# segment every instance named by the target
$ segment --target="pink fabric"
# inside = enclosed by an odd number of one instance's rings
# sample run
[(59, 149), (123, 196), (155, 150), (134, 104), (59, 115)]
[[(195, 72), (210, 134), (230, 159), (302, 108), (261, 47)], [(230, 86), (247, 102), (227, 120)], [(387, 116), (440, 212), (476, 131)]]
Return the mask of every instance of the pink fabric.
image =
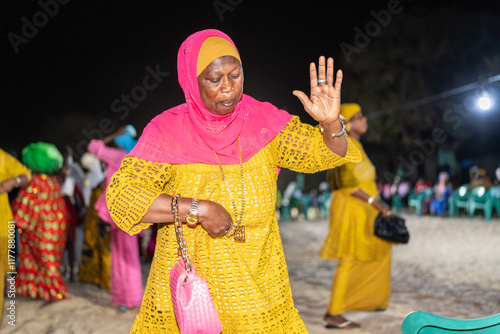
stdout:
[(120, 229), (113, 229), (111, 233), (111, 302), (115, 305), (121, 306), (124, 305), (130, 308), (141, 305), (144, 292), (143, 288), (138, 238), (137, 234), (132, 236)]
[[(88, 152), (96, 155), (99, 159), (107, 164), (106, 179), (106, 188), (108, 186), (112, 176), (119, 168), (123, 159), (126, 155), (126, 151), (122, 149), (109, 147), (101, 140), (91, 140), (87, 147)], [(106, 189), (99, 198), (94, 206), (99, 217), (104, 221), (111, 224), (112, 228), (119, 228), (114, 223), (109, 213), (106, 203)]]
[(222, 164), (239, 164), (239, 159), (237, 138), (240, 137), (243, 161), (247, 161), (273, 139), (286, 125), (292, 117), (288, 112), (279, 109), (267, 102), (260, 102), (249, 96), (244, 94), (231, 114), (223, 116), (213, 114), (204, 106), (201, 99), (196, 75), (198, 54), (204, 40), (211, 36), (218, 36), (226, 39), (233, 43), (227, 35), (217, 30), (210, 29), (198, 32), (188, 37), (180, 47), (178, 55), (178, 80), (184, 92), (186, 103), (180, 105), (165, 111), (153, 119), (146, 127), (136, 146), (129, 154), (145, 160), (176, 164), (204, 163), (211, 164), (218, 164), (212, 150), (216, 151)]
[[(131, 236), (116, 226), (111, 217), (107, 208), (106, 201), (106, 189), (96, 202), (95, 208), (100, 218), (111, 225), (112, 229), (111, 236), (111, 300), (114, 305), (120, 306), (124, 305), (130, 308), (141, 305), (144, 291), (143, 290), (139, 247), (138, 242), (138, 235)], [(88, 145), (87, 150), (98, 157), (99, 159), (107, 164), (106, 185), (108, 185), (112, 176), (119, 168), (123, 159), (126, 155), (126, 151), (122, 149), (109, 147), (101, 140), (92, 140)]]

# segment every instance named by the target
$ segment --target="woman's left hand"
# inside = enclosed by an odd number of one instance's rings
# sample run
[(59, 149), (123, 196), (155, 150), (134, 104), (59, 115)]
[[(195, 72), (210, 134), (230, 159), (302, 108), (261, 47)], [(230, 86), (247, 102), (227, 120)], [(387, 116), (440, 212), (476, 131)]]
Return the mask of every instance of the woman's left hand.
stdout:
[(307, 112), (318, 122), (325, 126), (329, 123), (334, 123), (339, 119), (340, 107), (341, 86), (343, 75), (341, 70), (337, 71), (336, 79), (334, 83), (334, 62), (332, 58), (328, 58), (327, 64), (325, 67), (325, 56), (319, 57), (319, 69), (317, 74), (315, 62), (310, 63), (310, 78), (311, 94), (309, 98), (303, 91), (294, 90), (293, 94), (299, 98)]
[(373, 203), (373, 205), (376, 209), (380, 211), (382, 218), (387, 218), (393, 215), (390, 207), (386, 204), (377, 200)]

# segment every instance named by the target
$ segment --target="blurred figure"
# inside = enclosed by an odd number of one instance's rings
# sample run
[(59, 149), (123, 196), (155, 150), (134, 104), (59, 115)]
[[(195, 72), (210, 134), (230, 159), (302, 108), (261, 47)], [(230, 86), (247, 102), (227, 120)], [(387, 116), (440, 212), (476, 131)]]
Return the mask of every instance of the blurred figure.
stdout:
[[(123, 312), (142, 303), (143, 294), (142, 277), (139, 246), (138, 235), (130, 235), (117, 227), (111, 217), (106, 204), (106, 190), (100, 196), (95, 205), (99, 218), (111, 225), (111, 300), (113, 304), (119, 306)], [(131, 124), (100, 140), (92, 140), (87, 147), (88, 151), (107, 164), (106, 181), (106, 187), (108, 186), (112, 176), (119, 168), (123, 159), (130, 150), (135, 146), (136, 142), (134, 138), (136, 135), (135, 129)]]
[[(1, 149), (0, 150), (0, 237), (0, 306), (3, 306), (6, 274), (8, 272), (16, 272), (15, 268), (7, 266), (13, 261), (8, 261), (8, 255), (13, 253), (6, 251), (12, 249), (13, 244), (9, 242), (9, 234), (13, 234), (12, 226), (9, 226), (8, 222), (13, 221), (13, 216), (9, 201), (8, 194), (14, 190), (24, 188), (28, 183), (31, 178), (31, 174), (30, 170), (10, 154)], [(3, 307), (0, 311), (0, 325), (1, 323)]]
[(320, 211), (320, 204), (318, 190), (316, 189), (311, 189), (309, 193), (304, 193), (301, 198), (301, 204), (303, 209), (304, 219), (307, 220), (315, 220), (319, 219), (321, 214)]
[(71, 149), (67, 154), (62, 169), (62, 181), (61, 192), (65, 201), (70, 217), (70, 224), (68, 228), (68, 233), (66, 245), (66, 250), (63, 256), (61, 268), (64, 276), (74, 282), (78, 274), (80, 263), (83, 244), (83, 221), (86, 211), (82, 192), (84, 180), (84, 173), (80, 165), (73, 160)]
[(472, 166), (469, 171), (470, 176), (469, 189), (469, 190), (473, 189), (477, 187), (484, 187), (487, 189), (491, 186), (491, 182), (490, 180), (486, 175), (486, 170), (478, 167), (479, 166)]
[(331, 198), (330, 186), (328, 182), (324, 181), (322, 181), (319, 185), (319, 194), (318, 199), (320, 203), (320, 215), (321, 213), (320, 219), (327, 219), (330, 206)]
[(432, 186), (431, 182), (425, 180), (421, 177), (419, 177), (416, 182), (414, 188), (414, 192), (416, 193), (420, 193), (430, 188), (432, 188)]
[(88, 201), (87, 210), (84, 220), (84, 241), (80, 265), (79, 278), (80, 282), (87, 282), (96, 284), (101, 288), (110, 292), (111, 280), (111, 253), (110, 249), (111, 231), (111, 226), (100, 219), (96, 210), (95, 205), (104, 191), (106, 184), (106, 176), (101, 167), (101, 162), (98, 157), (87, 152), (82, 155), (81, 164), (87, 171), (84, 184), (84, 200)]
[(387, 309), (390, 295), (391, 243), (374, 236), (374, 222), (377, 215), (381, 212), (383, 217), (388, 217), (393, 214), (388, 206), (378, 200), (375, 169), (358, 139), (368, 130), (367, 120), (363, 115), (358, 104), (350, 103), (341, 105), (341, 114), (347, 120), (346, 128), (350, 137), (361, 153), (362, 161), (357, 164), (348, 164), (333, 170), (334, 175), (330, 178), (333, 182), (332, 186), (333, 192), (330, 210), (330, 226), (329, 233), (319, 253), (320, 257), (326, 259), (339, 259), (332, 287), (331, 299), (324, 319), (326, 327), (339, 329), (359, 327), (359, 324), (347, 320), (341, 313), (352, 311), (370, 311)]
[(446, 172), (440, 172), (438, 178), (438, 182), (434, 189), (434, 196), (431, 200), (429, 210), (431, 215), (438, 215), (443, 217), (446, 216), (446, 213), (448, 202), (449, 197), (451, 193), (451, 188), (449, 182), (449, 174)]
[(407, 202), (410, 189), (410, 183), (402, 179), (402, 173), (401, 169), (398, 169), (394, 178), (393, 183), (391, 187), (391, 192), (392, 194), (391, 201), (393, 209), (398, 213), (400, 213)]
[(393, 194), (392, 189), (392, 185), (388, 182), (382, 185), (382, 193), (381, 191), (382, 198), (385, 202), (390, 203), (392, 199)]
[(495, 186), (499, 186), (500, 184), (500, 167), (498, 167), (495, 171), (495, 175), (496, 177), (494, 183)]
[(106, 179), (106, 175), (103, 169), (102, 162), (94, 155), (86, 151), (81, 158), (80, 163), (85, 173), (82, 191), (85, 207), (89, 208), (92, 194), (96, 189)]
[(430, 198), (432, 194), (432, 187), (433, 187), (432, 183), (428, 181), (421, 177), (419, 177), (416, 182), (412, 194), (410, 194), (409, 202), (419, 202), (418, 206), (421, 207), (417, 211), (417, 215), (421, 216), (429, 213), (430, 202)]
[(68, 293), (60, 272), (61, 259), (65, 248), (68, 226), (70, 222), (70, 217), (61, 192), (61, 182), (57, 174), (63, 165), (63, 157), (54, 144), (39, 142), (26, 146), (22, 152), (22, 162), (33, 171), (32, 179), (26, 187), (20, 190), (12, 205), (15, 220), (19, 229), (20, 236), (19, 265), (17, 273), (16, 284), (18, 295), (49, 301), (58, 300), (67, 297)]

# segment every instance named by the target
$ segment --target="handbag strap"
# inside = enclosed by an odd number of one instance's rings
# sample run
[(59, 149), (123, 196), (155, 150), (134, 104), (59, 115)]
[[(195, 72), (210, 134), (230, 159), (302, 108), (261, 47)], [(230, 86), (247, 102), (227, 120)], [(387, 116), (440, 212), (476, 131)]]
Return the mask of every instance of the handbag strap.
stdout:
[(191, 272), (193, 267), (189, 257), (187, 244), (183, 236), (183, 229), (182, 224), (180, 221), (178, 205), (178, 200), (181, 194), (175, 194), (172, 196), (171, 209), (174, 216), (174, 226), (179, 247), (178, 249), (179, 257), (182, 257), (187, 274)]

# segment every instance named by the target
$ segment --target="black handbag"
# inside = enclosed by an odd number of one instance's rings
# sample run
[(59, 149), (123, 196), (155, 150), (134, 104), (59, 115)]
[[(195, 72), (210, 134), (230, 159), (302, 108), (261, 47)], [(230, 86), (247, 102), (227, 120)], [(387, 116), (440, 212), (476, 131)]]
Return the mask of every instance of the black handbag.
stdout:
[(374, 230), (375, 235), (378, 237), (393, 243), (400, 243), (404, 244), (408, 243), (410, 235), (405, 224), (405, 220), (401, 216), (395, 215), (391, 216), (387, 218), (382, 218), (380, 212), (375, 219)]

